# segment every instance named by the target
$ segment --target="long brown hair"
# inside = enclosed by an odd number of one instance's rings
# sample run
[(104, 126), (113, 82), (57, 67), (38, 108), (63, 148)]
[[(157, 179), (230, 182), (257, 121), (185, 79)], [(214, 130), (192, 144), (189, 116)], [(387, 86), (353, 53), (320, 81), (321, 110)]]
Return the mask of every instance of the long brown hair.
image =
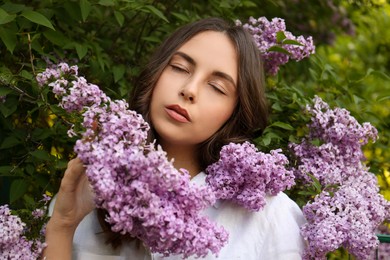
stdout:
[[(184, 44), (194, 36), (205, 31), (212, 31), (221, 32), (227, 35), (234, 45), (236, 49), (238, 60), (238, 80), (237, 84), (238, 96), (238, 102), (232, 115), (227, 121), (216, 133), (199, 145), (199, 162), (203, 171), (210, 164), (218, 160), (221, 147), (226, 144), (232, 142), (243, 142), (261, 134), (262, 130), (266, 127), (268, 115), (267, 103), (265, 98), (264, 87), (264, 77), (262, 63), (259, 51), (254, 42), (251, 35), (240, 26), (232, 25), (222, 19), (216, 18), (207, 18), (184, 26), (178, 29), (165, 40), (156, 51), (136, 81), (130, 100), (130, 109), (134, 110), (143, 115), (144, 118), (151, 126), (150, 140), (155, 139), (156, 135), (150, 120), (150, 106), (153, 90), (160, 76), (165, 68), (169, 63), (174, 53)], [(112, 234), (108, 241), (115, 247), (126, 237), (109, 231), (110, 227), (104, 220), (104, 211), (99, 209), (99, 217), (102, 228)]]

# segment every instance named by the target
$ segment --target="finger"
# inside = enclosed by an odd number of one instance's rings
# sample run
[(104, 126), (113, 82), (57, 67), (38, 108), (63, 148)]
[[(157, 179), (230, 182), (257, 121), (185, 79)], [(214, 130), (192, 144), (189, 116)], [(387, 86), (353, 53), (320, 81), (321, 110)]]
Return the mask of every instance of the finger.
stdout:
[(85, 168), (82, 162), (79, 158), (77, 158), (68, 162), (68, 165), (63, 178), (61, 182), (61, 188), (65, 188), (67, 189), (74, 190), (77, 185), (77, 184), (81, 179), (85, 172)]

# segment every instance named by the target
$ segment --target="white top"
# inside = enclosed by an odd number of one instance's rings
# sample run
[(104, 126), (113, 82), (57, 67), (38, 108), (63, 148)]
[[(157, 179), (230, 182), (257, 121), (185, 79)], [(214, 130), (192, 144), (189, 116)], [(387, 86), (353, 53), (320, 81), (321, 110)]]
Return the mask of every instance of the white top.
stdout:
[[(273, 260), (290, 260), (301, 259), (302, 252), (305, 245), (303, 238), (300, 235), (299, 227), (305, 222), (303, 215), (297, 204), (293, 201), (285, 194), (281, 192), (276, 196), (270, 196), (266, 198), (266, 206), (259, 212), (250, 212), (244, 208), (229, 201), (220, 201), (202, 212), (212, 220), (223, 226), (229, 233), (229, 241), (221, 250), (217, 258), (211, 253), (204, 259), (233, 259), (256, 260), (260, 259)], [(83, 219), (76, 231), (74, 238), (73, 259), (78, 260), (89, 260), (150, 259), (178, 260), (183, 258), (180, 256), (163, 257), (158, 254), (152, 254), (144, 249), (137, 247), (135, 242), (128, 243), (117, 250), (113, 250), (110, 245), (105, 245), (105, 237), (101, 234), (102, 230), (98, 221), (96, 211), (93, 211)], [(201, 173), (194, 177), (191, 181), (200, 185), (205, 185), (205, 174)], [(194, 257), (188, 259), (197, 259)]]

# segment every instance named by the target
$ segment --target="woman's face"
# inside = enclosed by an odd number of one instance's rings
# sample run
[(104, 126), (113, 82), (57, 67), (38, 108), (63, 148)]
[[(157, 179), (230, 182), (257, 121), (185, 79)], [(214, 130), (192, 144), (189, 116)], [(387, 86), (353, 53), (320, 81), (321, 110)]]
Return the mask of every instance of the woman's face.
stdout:
[(238, 59), (235, 47), (227, 36), (221, 32), (207, 31), (196, 35), (179, 48), (172, 57), (168, 65), (163, 71), (153, 91), (151, 102), (151, 121), (158, 135), (161, 144), (185, 145), (196, 145), (204, 141), (214, 134), (229, 118), (233, 113), (237, 100)]

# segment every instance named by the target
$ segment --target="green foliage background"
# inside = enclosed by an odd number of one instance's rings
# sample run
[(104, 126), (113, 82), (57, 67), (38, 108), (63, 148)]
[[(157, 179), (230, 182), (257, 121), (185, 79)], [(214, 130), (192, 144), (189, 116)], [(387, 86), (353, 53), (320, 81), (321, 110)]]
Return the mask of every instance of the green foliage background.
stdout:
[[(250, 16), (258, 17), (265, 16), (269, 19), (280, 17), (285, 19), (288, 30), (297, 35), (312, 35), (317, 47), (317, 53), (309, 59), (297, 63), (291, 62), (282, 68), (277, 76), (268, 78), (268, 97), (272, 106), (272, 121), (263, 136), (256, 141), (264, 151), (279, 147), (285, 149), (289, 141), (298, 141), (305, 133), (308, 116), (302, 111), (315, 95), (319, 95), (332, 106), (345, 107), (361, 122), (369, 121), (379, 130), (380, 139), (374, 144), (367, 145), (365, 152), (371, 171), (378, 175), (383, 194), (390, 199), (390, 84), (390, 2), (385, 0), (343, 0), (313, 1), (309, 0), (217, 1), (175, 1), (95, 0), (47, 0), (13, 1), (5, 0), (0, 3), (0, 204), (10, 204), (13, 209), (33, 209), (43, 193), (55, 193), (69, 159), (75, 156), (72, 150), (74, 141), (66, 135), (70, 120), (57, 105), (56, 101), (47, 89), (40, 89), (35, 81), (35, 75), (47, 68), (47, 62), (57, 63), (62, 61), (79, 66), (81, 75), (102, 88), (113, 98), (127, 98), (132, 83), (154, 48), (172, 31), (181, 25), (203, 17), (216, 16), (231, 20), (239, 19), (245, 23)], [(291, 194), (301, 206), (309, 198), (298, 196), (292, 190)]]

